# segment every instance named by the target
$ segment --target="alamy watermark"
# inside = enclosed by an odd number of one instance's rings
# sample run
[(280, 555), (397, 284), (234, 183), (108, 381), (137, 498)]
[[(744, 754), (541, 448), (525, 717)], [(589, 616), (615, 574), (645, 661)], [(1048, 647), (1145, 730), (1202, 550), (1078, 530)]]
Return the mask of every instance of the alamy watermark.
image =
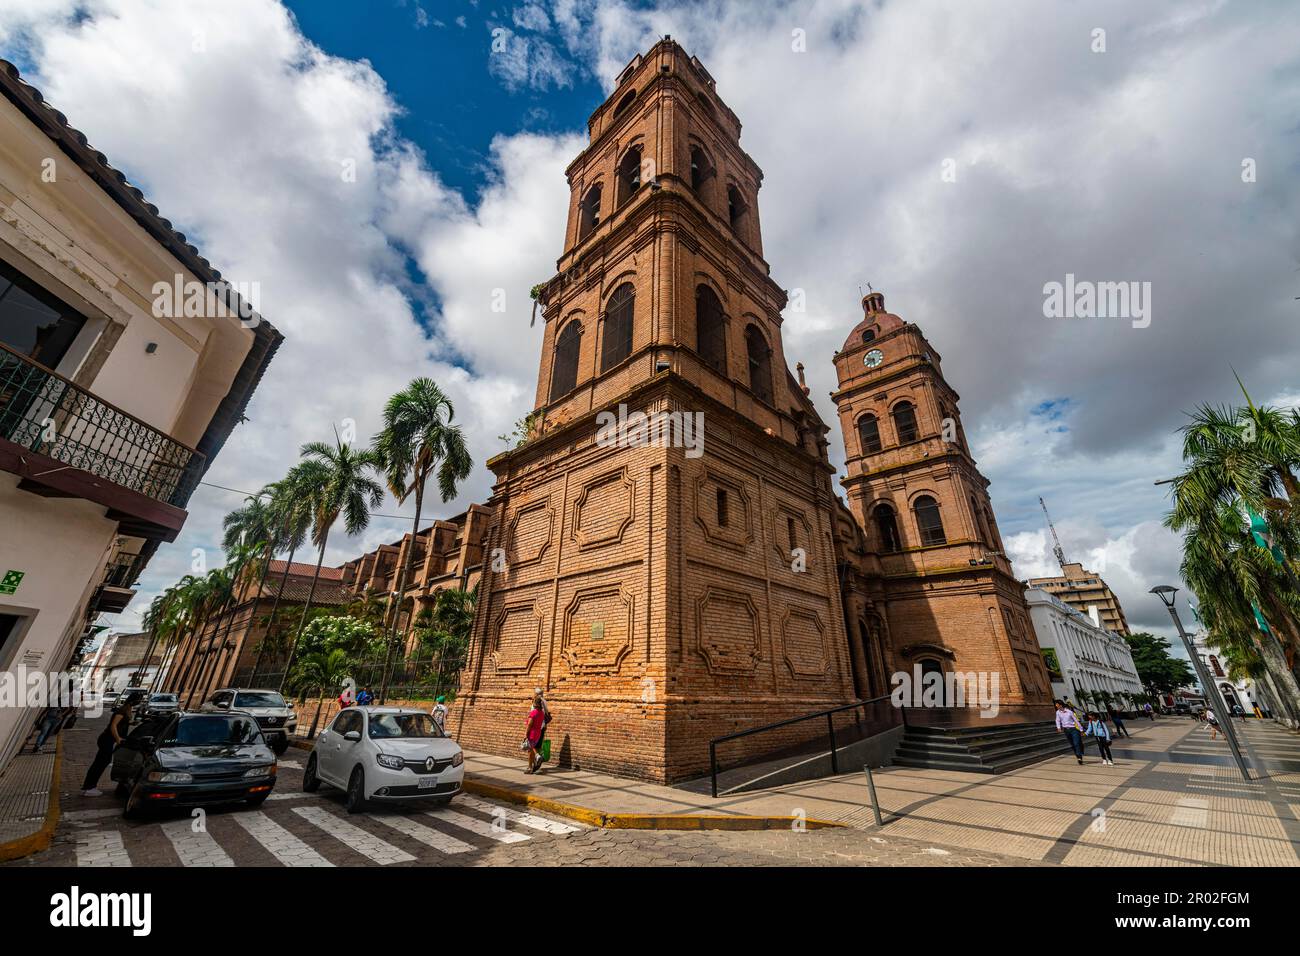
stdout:
[(685, 449), (685, 457), (692, 459), (702, 457), (704, 448), (704, 413), (679, 411), (629, 412), (626, 403), (619, 403), (616, 412), (607, 410), (598, 413), (596, 443), (601, 448), (680, 447)]
[(260, 324), (260, 282), (231, 283), (224, 280), (205, 282), (187, 279), (178, 272), (171, 282), (158, 281), (150, 288), (153, 295), (152, 313), (155, 318), (179, 318), (183, 317), (212, 318), (234, 317), (247, 327), (254, 328)]
[(1121, 281), (1097, 282), (1076, 279), (1073, 273), (1067, 273), (1064, 283), (1051, 280), (1043, 286), (1044, 301), (1042, 314), (1049, 318), (1112, 318), (1131, 319), (1133, 328), (1145, 328), (1150, 325), (1152, 314), (1151, 281)]
[(982, 718), (994, 718), (999, 712), (1000, 690), (1000, 676), (998, 672), (922, 671), (921, 664), (915, 664), (911, 673), (900, 671), (891, 675), (891, 702), (895, 707), (932, 708), (950, 707), (955, 708), (968, 707), (979, 710)]
[(103, 711), (102, 696), (85, 687), (82, 679), (65, 672), (44, 672), (20, 667), (15, 670), (0, 672), (0, 708), (27, 708), (70, 707), (83, 708), (87, 717), (98, 717)]

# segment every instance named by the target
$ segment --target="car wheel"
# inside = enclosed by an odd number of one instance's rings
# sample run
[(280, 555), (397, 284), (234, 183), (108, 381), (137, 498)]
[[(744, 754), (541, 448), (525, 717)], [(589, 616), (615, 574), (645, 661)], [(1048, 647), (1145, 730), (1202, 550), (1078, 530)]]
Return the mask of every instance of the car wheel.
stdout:
[(130, 786), (126, 802), (123, 811), (123, 817), (127, 819), (138, 820), (144, 816), (144, 807), (143, 802), (138, 795), (140, 789), (135, 786)]
[(277, 735), (271, 742), (270, 747), (277, 756), (282, 756), (289, 748), (289, 743), (287, 735)]
[(303, 774), (302, 787), (303, 791), (309, 793), (314, 793), (319, 789), (321, 782), (317, 773), (317, 756), (313, 752), (309, 757)]
[(364, 776), (362, 768), (358, 766), (353, 771), (350, 777), (346, 793), (346, 807), (349, 813), (357, 813), (365, 810), (364, 781)]

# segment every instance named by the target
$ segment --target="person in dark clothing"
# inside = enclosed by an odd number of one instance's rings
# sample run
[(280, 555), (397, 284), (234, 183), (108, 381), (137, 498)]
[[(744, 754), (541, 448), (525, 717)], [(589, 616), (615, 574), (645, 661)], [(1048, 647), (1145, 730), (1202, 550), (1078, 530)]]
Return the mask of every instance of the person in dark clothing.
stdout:
[(1127, 730), (1125, 723), (1118, 713), (1112, 711), (1108, 711), (1111, 720), (1114, 724), (1117, 733), (1125, 737), (1131, 737), (1131, 735)]
[(83, 782), (83, 796), (95, 797), (103, 794), (97, 787), (100, 776), (111, 762), (115, 748), (125, 739), (130, 727), (133, 708), (129, 703), (114, 710), (105, 729), (97, 739), (98, 751), (87, 772)]
[(61, 707), (53, 706), (46, 709), (39, 723), (39, 732), (32, 753), (42, 753), (45, 742), (52, 736), (56, 736), (67, 720), (76, 710), (72, 707)]

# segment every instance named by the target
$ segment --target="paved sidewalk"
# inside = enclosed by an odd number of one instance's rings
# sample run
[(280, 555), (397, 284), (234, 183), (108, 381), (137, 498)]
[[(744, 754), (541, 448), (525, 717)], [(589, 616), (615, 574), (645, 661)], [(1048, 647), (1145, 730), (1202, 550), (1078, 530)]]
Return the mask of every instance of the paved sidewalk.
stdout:
[(60, 763), (59, 755), (61, 744), (51, 740), (43, 753), (35, 754), (27, 750), (14, 757), (0, 776), (0, 860), (11, 859), (47, 846), (57, 824), (58, 800), (51, 793)]
[[(1264, 780), (1241, 781), (1224, 740), (1210, 741), (1208, 727), (1187, 718), (1128, 722), (1134, 737), (1114, 742), (1116, 766), (1105, 766), (1091, 753), (1082, 767), (1067, 755), (1002, 775), (891, 767), (873, 773), (885, 818), (884, 835), (968, 851), (1010, 856), (1025, 861), (1074, 865), (1199, 865), (1300, 866), (1300, 737), (1268, 722), (1239, 723), (1256, 758), (1270, 762)], [(520, 760), (467, 752), (469, 778), (493, 788), (598, 813), (679, 816), (804, 818), (875, 830), (864, 778), (860, 772), (715, 800), (694, 792), (587, 771), (550, 768), (537, 775), (525, 774)]]

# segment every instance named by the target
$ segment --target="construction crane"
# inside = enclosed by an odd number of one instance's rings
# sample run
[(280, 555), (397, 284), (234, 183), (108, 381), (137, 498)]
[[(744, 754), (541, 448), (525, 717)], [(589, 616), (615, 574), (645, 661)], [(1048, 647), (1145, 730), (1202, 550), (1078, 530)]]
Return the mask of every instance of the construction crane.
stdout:
[(1051, 533), (1054, 545), (1053, 552), (1062, 570), (1065, 571), (1066, 560), (1063, 548), (1042, 497), (1040, 496), (1039, 501), (1047, 521), (1049, 529)]

